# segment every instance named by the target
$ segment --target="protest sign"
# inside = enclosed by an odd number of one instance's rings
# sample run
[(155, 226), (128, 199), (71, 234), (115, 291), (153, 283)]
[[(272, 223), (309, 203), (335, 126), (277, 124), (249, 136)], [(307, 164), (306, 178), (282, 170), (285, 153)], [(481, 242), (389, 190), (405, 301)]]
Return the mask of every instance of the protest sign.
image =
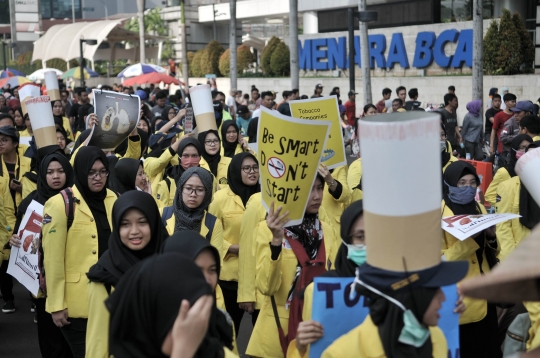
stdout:
[(336, 95), (328, 97), (301, 100), (289, 101), (292, 117), (302, 119), (331, 121), (331, 127), (329, 135), (324, 148), (324, 152), (320, 162), (324, 164), (330, 169), (348, 164), (346, 162), (343, 136), (338, 104)]
[(34, 137), (38, 148), (42, 148), (46, 146), (57, 145), (58, 143), (56, 135), (56, 129), (49, 96), (37, 96), (37, 97), (26, 99), (25, 102), (32, 127)]
[(44, 80), (47, 92), (47, 95), (50, 97), (51, 101), (61, 100), (57, 75), (56, 71), (52, 70), (50, 71), (45, 71), (44, 74)]
[(500, 214), (488, 214), (466, 215), (458, 215), (442, 218), (441, 223), (442, 229), (446, 231), (458, 239), (462, 241), (483, 230), (502, 222), (520, 217), (520, 215), (508, 213), (502, 213)]
[[(313, 285), (312, 319), (322, 324), (324, 328), (324, 336), (310, 346), (309, 358), (320, 357), (325, 349), (337, 339), (363, 323), (369, 312), (365, 297), (359, 295), (355, 292), (351, 297), (351, 285), (354, 279), (353, 277), (315, 277)], [(459, 315), (453, 312), (458, 297), (456, 285), (441, 287), (446, 297), (439, 312), (441, 317), (438, 325), (444, 333), (448, 346), (448, 358), (459, 358)]]
[(194, 129), (193, 124), (194, 114), (192, 105), (188, 102), (185, 107), (186, 111), (183, 128), (185, 134), (189, 134), (189, 133), (193, 132)]
[(536, 202), (536, 203), (540, 205), (540, 186), (538, 180), (540, 176), (540, 148), (536, 148), (527, 151), (517, 162), (515, 170), (519, 177), (522, 183), (526, 188)]
[(210, 130), (218, 130), (214, 110), (210, 86), (208, 85), (199, 85), (190, 88), (189, 91), (197, 128), (199, 133), (201, 133)]
[(38, 251), (40, 243), (43, 210), (43, 206), (33, 199), (27, 209), (19, 229), (18, 235), (21, 241), (21, 247), (12, 247), (11, 253), (8, 266), (7, 273), (14, 277), (34, 295), (37, 296), (39, 288), (39, 278)]
[(137, 96), (133, 96), (126, 94), (109, 91), (93, 90), (94, 100), (94, 112), (98, 118), (98, 122), (93, 131), (89, 145), (98, 147), (106, 151), (112, 151), (125, 140), (137, 125), (140, 117), (140, 98)]
[(297, 225), (302, 222), (305, 210), (316, 175), (320, 159), (323, 153), (330, 127), (330, 121), (313, 121), (297, 119), (285, 116), (276, 111), (271, 111), (262, 107), (257, 136), (258, 140), (258, 155), (260, 163), (260, 176), (263, 204), (268, 211), (272, 201), (274, 201), (276, 210), (281, 205), (284, 212), (289, 210), (289, 220), (286, 226)]

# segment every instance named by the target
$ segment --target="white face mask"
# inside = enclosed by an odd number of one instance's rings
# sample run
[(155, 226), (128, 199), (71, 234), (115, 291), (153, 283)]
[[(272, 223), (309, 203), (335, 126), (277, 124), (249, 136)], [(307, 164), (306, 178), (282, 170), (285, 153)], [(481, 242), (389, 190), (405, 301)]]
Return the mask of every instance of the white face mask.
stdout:
[(447, 148), (446, 141), (440, 141), (440, 146), (441, 152), (446, 151)]

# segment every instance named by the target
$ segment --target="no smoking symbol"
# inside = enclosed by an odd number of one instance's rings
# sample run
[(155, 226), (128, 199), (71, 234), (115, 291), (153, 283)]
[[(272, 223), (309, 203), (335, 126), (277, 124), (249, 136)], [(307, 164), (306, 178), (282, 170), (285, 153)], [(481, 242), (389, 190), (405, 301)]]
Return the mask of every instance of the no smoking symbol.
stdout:
[(275, 157), (271, 157), (268, 161), (268, 170), (270, 175), (274, 178), (281, 178), (285, 173), (285, 163), (280, 159)]

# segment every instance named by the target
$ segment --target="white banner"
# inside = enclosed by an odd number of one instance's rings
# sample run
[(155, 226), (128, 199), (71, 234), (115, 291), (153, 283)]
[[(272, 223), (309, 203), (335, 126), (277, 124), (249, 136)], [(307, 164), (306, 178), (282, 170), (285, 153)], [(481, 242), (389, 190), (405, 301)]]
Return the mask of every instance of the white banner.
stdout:
[(449, 217), (444, 217), (441, 221), (442, 229), (446, 231), (458, 239), (462, 241), (492, 226), (505, 221), (521, 217), (521, 215), (505, 213), (499, 214), (489, 214), (467, 215), (457, 215)]

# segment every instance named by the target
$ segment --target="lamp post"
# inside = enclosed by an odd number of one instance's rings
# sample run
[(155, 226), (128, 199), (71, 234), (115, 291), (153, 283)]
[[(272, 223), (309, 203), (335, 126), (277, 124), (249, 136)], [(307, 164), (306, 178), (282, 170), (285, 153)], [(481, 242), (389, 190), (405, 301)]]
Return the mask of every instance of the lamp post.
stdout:
[(3, 59), (4, 67), (4, 71), (8, 70), (7, 69), (7, 61), (6, 50), (6, 46), (9, 48), (14, 48), (16, 45), (16, 43), (10, 41), (8, 42), (4, 40), (2, 42)]
[(371, 79), (370, 72), (370, 62), (369, 49), (370, 47), (368, 37), (368, 23), (370, 22), (377, 21), (378, 16), (376, 11), (367, 11), (366, 0), (360, 0), (358, 8), (359, 8), (360, 33), (362, 76), (364, 99), (364, 104), (372, 103)]
[(83, 47), (83, 43), (85, 43), (88, 45), (97, 45), (97, 40), (93, 39), (82, 39), (81, 37), (80, 42), (80, 70), (81, 84), (82, 88), (85, 84), (84, 77), (84, 66)]

